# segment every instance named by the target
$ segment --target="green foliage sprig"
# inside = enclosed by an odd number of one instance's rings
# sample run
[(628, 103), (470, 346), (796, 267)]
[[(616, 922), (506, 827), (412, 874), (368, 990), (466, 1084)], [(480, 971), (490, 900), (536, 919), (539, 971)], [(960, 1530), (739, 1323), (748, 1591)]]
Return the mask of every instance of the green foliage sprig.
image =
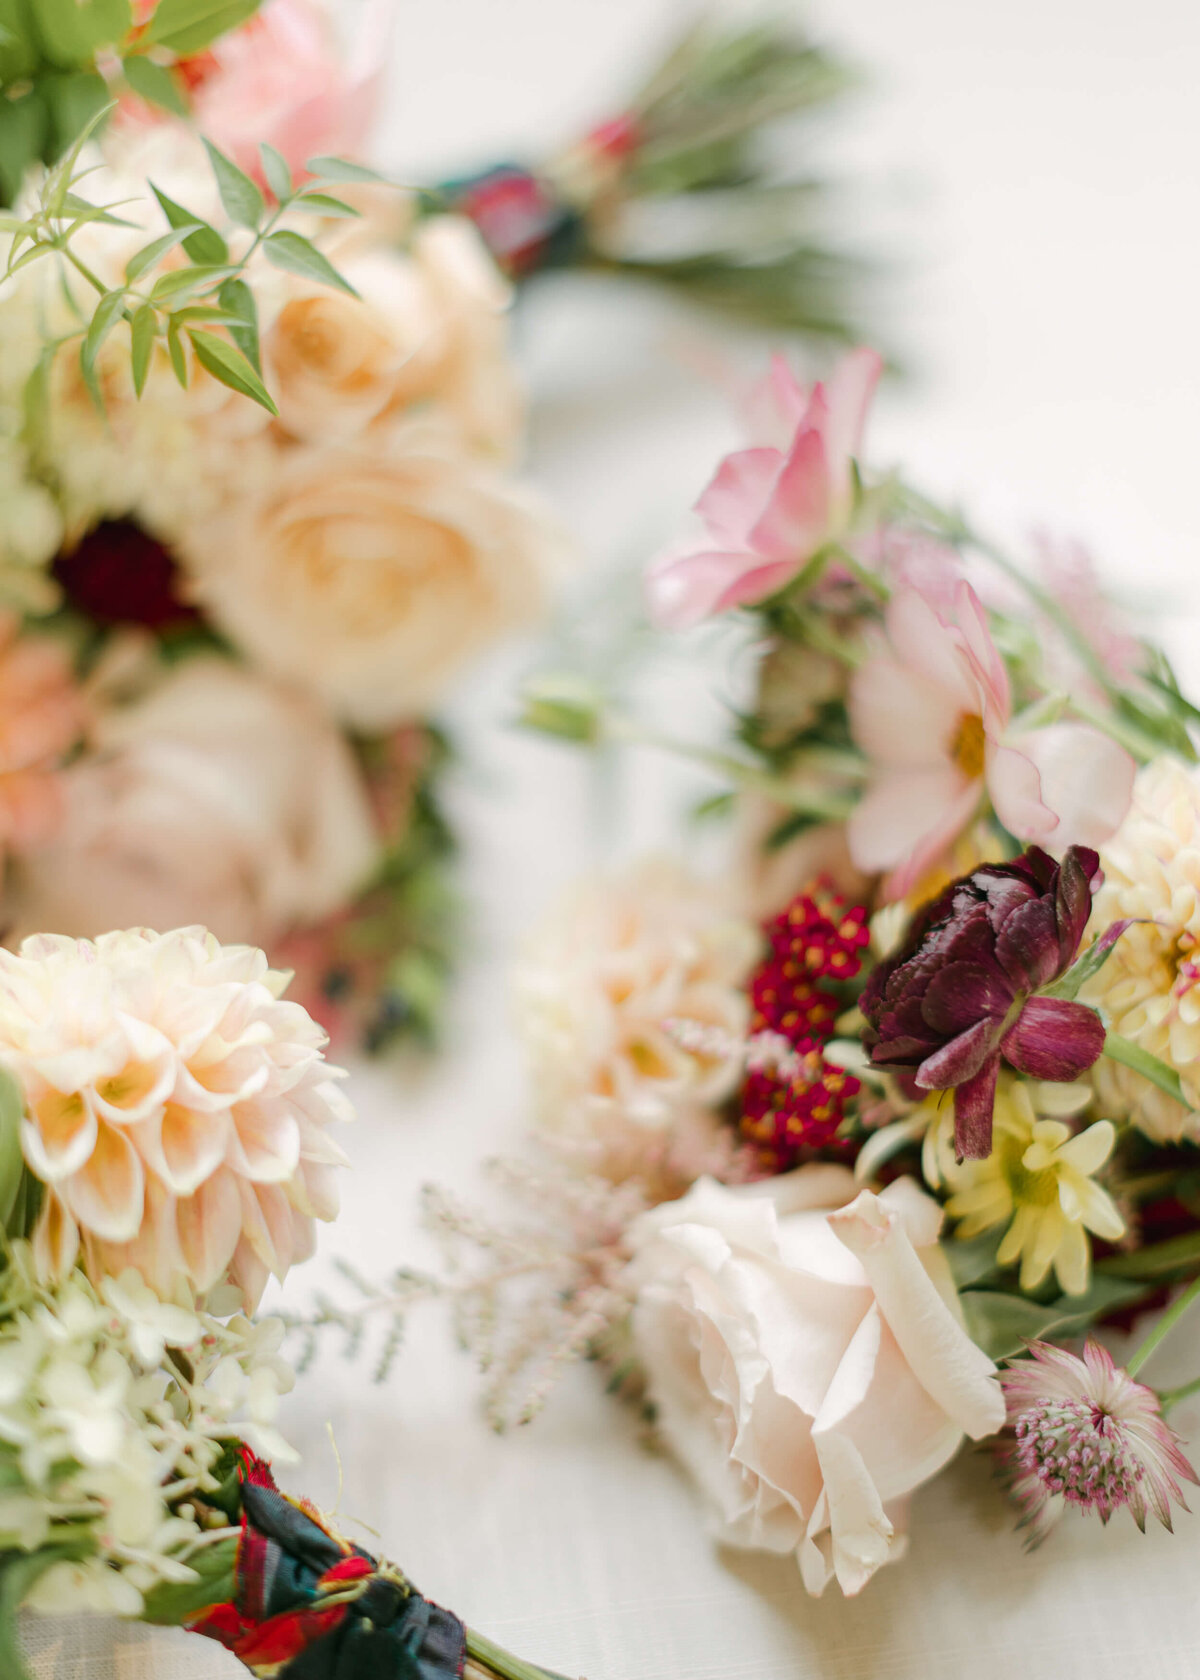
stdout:
[[(257, 310), (246, 272), (257, 253), (276, 267), (355, 296), (354, 289), (306, 234), (282, 224), (291, 212), (354, 218), (360, 212), (328, 191), (339, 180), (379, 180), (370, 170), (334, 159), (313, 160), (310, 177), (297, 186), (283, 157), (266, 145), (260, 151), (274, 197), (270, 203), (255, 182), (217, 148), (205, 142), (229, 229), (222, 231), (150, 184), (169, 226), (129, 256), (121, 285), (109, 288), (77, 252), (76, 237), (90, 225), (130, 228), (135, 225), (116, 213), (130, 201), (95, 203), (76, 190), (91, 170), (80, 166), (83, 150), (106, 112), (94, 116), (61, 160), (46, 175), (30, 215), (0, 214), (0, 231), (11, 236), (4, 277), (10, 278), (34, 262), (58, 256), (97, 294), (90, 316), (69, 287), (63, 291), (78, 321), (64, 334), (48, 335), (24, 393), (25, 438), (34, 452), (48, 422), (51, 372), (56, 357), (68, 345), (77, 344), (80, 374), (100, 414), (106, 403), (97, 370), (99, 354), (116, 329), (128, 330), (133, 387), (141, 398), (157, 346), (165, 345), (174, 375), (184, 389), (189, 383), (188, 345), (198, 363), (216, 380), (275, 414), (277, 409), (262, 379)], [(249, 235), (237, 253), (229, 245), (234, 229)], [(162, 259), (179, 253), (181, 265), (162, 270)]]

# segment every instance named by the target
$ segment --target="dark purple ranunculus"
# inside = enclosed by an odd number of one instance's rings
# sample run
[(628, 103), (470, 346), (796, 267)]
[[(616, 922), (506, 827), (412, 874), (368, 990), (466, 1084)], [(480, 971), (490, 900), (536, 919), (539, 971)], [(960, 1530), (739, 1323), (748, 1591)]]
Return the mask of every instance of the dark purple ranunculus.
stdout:
[(861, 999), (872, 1063), (880, 1067), (911, 1070), (920, 1089), (955, 1091), (956, 1147), (959, 1158), (984, 1158), (990, 1153), (994, 1096), (1001, 1059), (1034, 1079), (1070, 1082), (1098, 1060), (1106, 1033), (1097, 1012), (1075, 1001), (1037, 995), (1069, 969), (1081, 942), (1101, 876), (1096, 851), (1072, 846), (1059, 864), (1035, 846), (1011, 864), (984, 866), (953, 883), (918, 916), (902, 949), (873, 972)]

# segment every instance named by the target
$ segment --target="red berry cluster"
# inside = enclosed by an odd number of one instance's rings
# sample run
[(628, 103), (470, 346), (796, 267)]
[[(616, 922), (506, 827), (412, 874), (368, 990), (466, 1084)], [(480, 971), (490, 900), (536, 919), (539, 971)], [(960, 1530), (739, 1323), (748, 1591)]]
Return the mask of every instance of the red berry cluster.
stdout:
[(819, 981), (850, 980), (858, 975), (869, 936), (865, 906), (846, 907), (844, 898), (820, 882), (764, 927), (770, 951), (751, 981), (752, 1035), (769, 1033), (783, 1038), (801, 1065), (786, 1072), (770, 1063), (749, 1071), (742, 1092), (741, 1131), (759, 1150), (763, 1165), (772, 1171), (785, 1171), (805, 1153), (833, 1145), (845, 1114), (845, 1103), (860, 1091), (859, 1081), (825, 1060), (822, 1052), (846, 1003)]

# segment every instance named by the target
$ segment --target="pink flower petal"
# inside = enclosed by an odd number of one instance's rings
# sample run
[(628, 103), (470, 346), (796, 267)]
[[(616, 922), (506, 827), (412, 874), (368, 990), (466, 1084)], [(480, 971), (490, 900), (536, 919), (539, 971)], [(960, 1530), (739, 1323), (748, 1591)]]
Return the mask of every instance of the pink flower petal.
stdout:
[(713, 552), (701, 551), (680, 557), (673, 557), (652, 567), (646, 581), (646, 597), (649, 616), (656, 627), (665, 630), (681, 630), (691, 628), (722, 608), (728, 595), (745, 577), (761, 568), (761, 557), (745, 552)]
[(743, 408), (748, 434), (755, 444), (779, 450), (781, 454), (788, 449), (807, 408), (807, 394), (795, 377), (785, 357), (777, 353), (770, 358), (768, 373), (753, 386)]
[(704, 520), (715, 542), (734, 548), (748, 548), (750, 534), (768, 502), (784, 457), (774, 449), (758, 448), (736, 452), (725, 457), (717, 472), (696, 503), (696, 511)]
[(825, 387), (828, 406), (828, 418), (824, 426), (828, 457), (841, 495), (849, 490), (849, 460), (860, 456), (867, 417), (883, 367), (882, 357), (874, 350), (860, 347), (841, 359)]
[(961, 714), (961, 705), (953, 693), (920, 671), (883, 655), (869, 659), (852, 674), (848, 703), (851, 731), (856, 744), (872, 759), (897, 770), (945, 765)]
[(951, 763), (925, 770), (886, 771), (872, 783), (849, 819), (847, 833), (852, 861), (867, 873), (888, 869), (896, 871), (884, 889), (889, 900), (905, 896), (942, 856), (971, 818), (980, 801), (981, 784), (964, 780)]
[(992, 1019), (983, 1019), (963, 1031), (928, 1057), (917, 1070), (916, 1083), (922, 1090), (944, 1090), (964, 1085), (976, 1076), (993, 1055), (1000, 1036), (1000, 1025)]
[(192, 1281), (201, 1292), (211, 1289), (221, 1279), (237, 1248), (242, 1227), (242, 1203), (238, 1182), (230, 1172), (222, 1171), (209, 1178), (192, 1196), (181, 1199), (177, 1205), (177, 1224), (179, 1244)]
[(973, 672), (984, 694), (985, 702), (983, 717), (989, 733), (999, 734), (1007, 725), (1011, 712), (1011, 696), (1007, 670), (990, 632), (985, 611), (976, 593), (965, 580), (959, 580), (955, 594), (956, 621), (961, 632)]
[(1014, 737), (1010, 744), (1037, 769), (1043, 802), (1059, 820), (1052, 837), (1056, 851), (1073, 844), (1099, 848), (1116, 832), (1130, 808), (1136, 764), (1126, 750), (1100, 731), (1084, 724), (1065, 722)]
[(958, 1160), (985, 1159), (991, 1152), (995, 1095), (1001, 1057), (994, 1055), (985, 1061), (977, 1073), (957, 1087), (954, 1094), (955, 1116), (955, 1152)]
[(1040, 775), (1032, 759), (1012, 746), (1002, 745), (993, 748), (989, 754), (986, 772), (987, 789), (998, 818), (1006, 829), (1019, 840), (1042, 842), (1053, 836), (1057, 839), (1058, 819), (1043, 799)]
[(751, 546), (759, 553), (771, 559), (790, 559), (797, 570), (824, 542), (829, 529), (831, 509), (828, 458), (823, 434), (813, 427), (799, 432), (777, 477), (770, 499), (750, 535)]
[(915, 589), (905, 588), (895, 591), (886, 611), (887, 636), (898, 661), (946, 691), (959, 713), (981, 713), (981, 694), (969, 661), (964, 656), (963, 639), (956, 629), (939, 615), (925, 596)]

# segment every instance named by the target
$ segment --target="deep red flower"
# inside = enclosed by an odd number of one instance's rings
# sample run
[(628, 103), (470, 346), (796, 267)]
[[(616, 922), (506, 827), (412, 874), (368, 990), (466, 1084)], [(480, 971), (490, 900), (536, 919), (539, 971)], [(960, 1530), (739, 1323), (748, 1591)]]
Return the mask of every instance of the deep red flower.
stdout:
[(104, 522), (86, 535), (74, 549), (60, 554), (53, 569), (71, 605), (102, 625), (137, 624), (156, 631), (198, 620), (199, 614), (181, 598), (179, 568), (167, 548), (130, 521)]
[(1101, 875), (1095, 850), (1069, 847), (1060, 865), (1035, 846), (1010, 865), (987, 865), (952, 883), (917, 919), (902, 949), (873, 972), (859, 1003), (869, 1025), (864, 1038), (875, 1066), (913, 1071), (920, 1090), (955, 1090), (956, 1148), (960, 1159), (986, 1157), (990, 1151), (994, 1095), (1001, 1059), (1033, 1079), (1070, 1082), (1097, 1061), (1104, 1045), (1104, 1026), (1095, 1011), (1075, 1001), (1037, 995), (1068, 970), (1080, 946)]
[(751, 979), (751, 1036), (771, 1034), (785, 1041), (793, 1060), (787, 1068), (770, 1061), (749, 1071), (742, 1092), (741, 1131), (758, 1149), (763, 1163), (773, 1171), (786, 1170), (805, 1152), (833, 1146), (845, 1115), (846, 1103), (860, 1092), (859, 1081), (825, 1060), (822, 1051), (847, 1003), (827, 986), (830, 980), (852, 980), (859, 972), (868, 938), (865, 906), (846, 907), (844, 900), (822, 882), (799, 896), (764, 928), (769, 952)]

